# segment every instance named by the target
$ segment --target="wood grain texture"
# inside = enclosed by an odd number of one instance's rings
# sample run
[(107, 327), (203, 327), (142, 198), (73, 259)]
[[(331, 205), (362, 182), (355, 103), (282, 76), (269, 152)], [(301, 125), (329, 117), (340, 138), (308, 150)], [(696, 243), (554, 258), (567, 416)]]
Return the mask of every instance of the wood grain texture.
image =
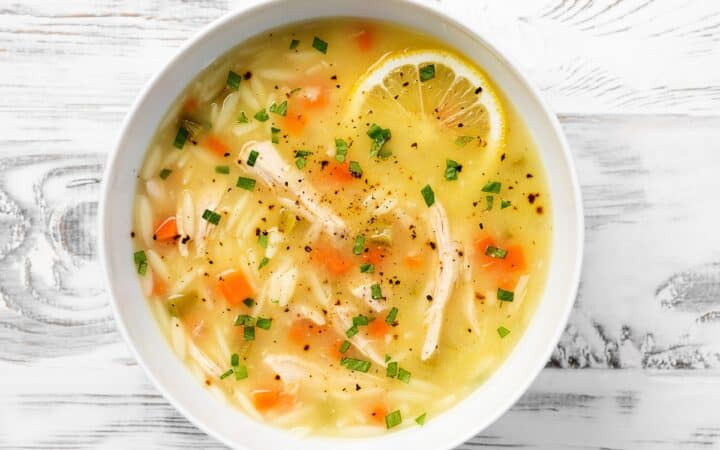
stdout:
[[(577, 161), (586, 209), (587, 245), (581, 289), (570, 322), (545, 371), (513, 409), (489, 429), (459, 448), (611, 449), (720, 447), (720, 429), (715, 408), (720, 396), (720, 238), (715, 196), (720, 190), (720, 140), (720, 2), (680, 0), (485, 0), (427, 0), (422, 3), (447, 11), (483, 33), (521, 66), (559, 115)], [(13, 1), (0, 2), (0, 123), (4, 123), (0, 144), (0, 406), (0, 448), (223, 448), (180, 416), (152, 387), (118, 338), (101, 280), (96, 245), (97, 196), (103, 163), (125, 112), (143, 84), (191, 34), (242, 2), (221, 0), (136, 2), (127, 0)]]

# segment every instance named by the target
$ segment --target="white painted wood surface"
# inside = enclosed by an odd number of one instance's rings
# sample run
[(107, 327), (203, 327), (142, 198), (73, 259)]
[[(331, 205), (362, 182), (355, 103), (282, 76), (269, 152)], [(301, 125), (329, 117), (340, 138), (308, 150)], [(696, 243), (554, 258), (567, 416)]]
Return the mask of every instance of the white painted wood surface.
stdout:
[[(699, 0), (444, 0), (423, 2), (450, 12), (483, 33), (514, 59), (540, 88), (560, 118), (578, 163), (587, 215), (587, 247), (582, 285), (570, 324), (544, 372), (515, 407), (490, 428), (461, 447), (559, 449), (720, 448), (720, 215), (717, 210), (720, 178), (720, 2)], [(142, 85), (192, 33), (242, 2), (238, 1), (0, 0), (0, 303), (0, 448), (222, 448), (181, 416), (152, 387), (116, 333), (97, 263), (95, 237), (98, 186), (106, 153), (113, 144), (121, 120)]]

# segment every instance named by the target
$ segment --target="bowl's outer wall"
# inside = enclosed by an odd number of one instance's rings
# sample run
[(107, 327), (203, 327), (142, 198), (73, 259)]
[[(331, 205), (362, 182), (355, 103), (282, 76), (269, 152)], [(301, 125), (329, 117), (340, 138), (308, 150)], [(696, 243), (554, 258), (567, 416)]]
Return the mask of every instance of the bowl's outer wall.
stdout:
[[(277, 0), (232, 12), (210, 25), (186, 44), (161, 72), (148, 83), (126, 118), (118, 142), (107, 163), (101, 200), (99, 245), (117, 322), (133, 352), (156, 386), (174, 406), (204, 431), (232, 447), (251, 450), (302, 449), (326, 450), (349, 449), (354, 450), (412, 448), (416, 450), (448, 449), (460, 444), (492, 423), (519, 398), (546, 363), (564, 328), (575, 297), (580, 274), (583, 240), (583, 216), (579, 189), (571, 155), (558, 123), (525, 78), (502, 56), (476, 33), (437, 11), (401, 0), (365, 0), (361, 2), (332, 0)], [(492, 377), (467, 398), (440, 416), (431, 418), (424, 427), (411, 427), (394, 433), (363, 439), (343, 439), (319, 437), (298, 438), (288, 432), (254, 421), (209, 393), (173, 354), (161, 333), (140, 290), (132, 261), (131, 226), (136, 179), (148, 144), (159, 122), (177, 96), (199, 71), (237, 44), (268, 29), (299, 21), (332, 16), (365, 17), (391, 21), (415, 28), (448, 42), (480, 65), (490, 75), (523, 117), (538, 146), (548, 176), (553, 207), (553, 247), (547, 286), (530, 325), (512, 353)]]

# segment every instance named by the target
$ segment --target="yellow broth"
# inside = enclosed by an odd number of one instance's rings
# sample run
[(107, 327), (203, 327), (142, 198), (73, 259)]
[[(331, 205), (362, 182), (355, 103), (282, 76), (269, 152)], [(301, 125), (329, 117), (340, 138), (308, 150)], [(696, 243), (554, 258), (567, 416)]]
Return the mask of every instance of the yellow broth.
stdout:
[[(417, 49), (455, 51), (433, 38), (395, 25), (342, 19), (299, 24), (279, 29), (240, 44), (198, 75), (179, 97), (160, 124), (138, 176), (132, 237), (141, 287), (172, 348), (207, 388), (256, 419), (315, 434), (361, 436), (412, 425), (422, 414), (428, 421), (466, 396), (497, 369), (523, 334), (542, 292), (548, 264), (551, 228), (550, 201), (544, 173), (534, 142), (511, 104), (498, 92), (505, 114), (506, 138), (494, 154), (478, 138), (464, 142), (462, 129), (442, 129), (429, 117), (399, 115), (381, 108), (359, 117), (347, 117), (346, 107), (356, 85), (368, 68), (387, 53)], [(437, 301), (438, 273), (451, 268), (441, 264), (442, 239), (430, 215), (442, 207), (453, 248), (451, 265), (456, 272), (445, 307), (440, 309), (438, 344), (423, 352), (428, 341), (429, 309)], [(274, 150), (290, 183), (286, 186), (269, 183), (257, 174)], [(371, 156), (373, 139), (366, 133), (374, 123), (392, 133), (383, 147), (391, 156)], [(314, 191), (318, 209), (342, 223), (336, 230), (310, 213), (300, 199)], [(456, 179), (446, 179), (447, 158), (462, 165)], [(339, 163), (336, 138), (347, 143), (347, 158)], [(435, 203), (429, 207), (420, 190), (431, 185)], [(253, 149), (260, 153), (255, 167), (247, 162)], [(360, 166), (362, 174), (350, 172), (349, 160)]]

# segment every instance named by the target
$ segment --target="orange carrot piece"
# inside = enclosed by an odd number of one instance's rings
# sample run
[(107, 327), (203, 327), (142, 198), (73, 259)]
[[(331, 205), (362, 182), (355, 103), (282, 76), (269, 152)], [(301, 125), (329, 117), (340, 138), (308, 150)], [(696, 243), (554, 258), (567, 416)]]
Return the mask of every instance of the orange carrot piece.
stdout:
[(175, 216), (170, 216), (160, 223), (154, 232), (154, 236), (156, 240), (162, 241), (171, 240), (175, 238), (178, 234), (177, 225)]
[(385, 418), (388, 412), (386, 407), (382, 404), (378, 404), (371, 407), (369, 411), (370, 418), (371, 422), (381, 424), (385, 424)]
[(367, 331), (370, 336), (377, 338), (381, 338), (388, 334), (391, 330), (391, 326), (385, 322), (382, 318), (377, 318), (368, 324)]
[(156, 297), (163, 296), (167, 291), (167, 286), (164, 280), (158, 276), (154, 271), (152, 277), (153, 284), (152, 291), (152, 296)]
[(315, 262), (325, 267), (330, 274), (337, 276), (341, 276), (347, 273), (352, 267), (351, 261), (344, 256), (340, 251), (328, 245), (321, 244), (314, 248), (312, 254)]
[(362, 253), (362, 258), (365, 263), (370, 263), (375, 265), (379, 265), (383, 261), (385, 254), (385, 250), (383, 247), (375, 246), (373, 247), (369, 247), (367, 251)]
[(197, 108), (198, 104), (196, 99), (192, 97), (187, 99), (183, 105), (183, 110), (190, 113), (194, 112)]
[(210, 135), (205, 139), (205, 144), (210, 151), (216, 155), (222, 157), (226, 156), (226, 154), (230, 153), (230, 147), (225, 143), (218, 137), (214, 135)]
[(504, 248), (507, 252), (506, 257), (502, 261), (503, 269), (509, 272), (513, 272), (525, 270), (526, 266), (523, 249), (520, 245), (511, 245)]
[(374, 40), (373, 34), (369, 26), (365, 26), (355, 37), (356, 43), (359, 49), (363, 52), (367, 52), (372, 48)]
[(229, 305), (234, 306), (240, 305), (247, 298), (252, 297), (254, 291), (250, 283), (241, 270), (237, 270), (231, 269), (220, 274), (218, 278), (218, 283), (217, 287)]
[(300, 112), (297, 108), (289, 106), (287, 114), (282, 120), (281, 128), (290, 135), (297, 136), (301, 135), (303, 132), (306, 124), (306, 120), (302, 112)]
[(425, 259), (421, 252), (416, 252), (408, 254), (404, 258), (404, 262), (408, 267), (417, 269), (423, 267)]
[(260, 412), (265, 412), (270, 409), (274, 408), (278, 403), (280, 399), (280, 393), (278, 390), (266, 388), (256, 389), (251, 392), (252, 400), (254, 407)]
[(336, 182), (343, 183), (354, 180), (349, 168), (349, 162), (344, 162), (346, 163), (330, 162), (326, 170), (328, 175), (331, 180)]

